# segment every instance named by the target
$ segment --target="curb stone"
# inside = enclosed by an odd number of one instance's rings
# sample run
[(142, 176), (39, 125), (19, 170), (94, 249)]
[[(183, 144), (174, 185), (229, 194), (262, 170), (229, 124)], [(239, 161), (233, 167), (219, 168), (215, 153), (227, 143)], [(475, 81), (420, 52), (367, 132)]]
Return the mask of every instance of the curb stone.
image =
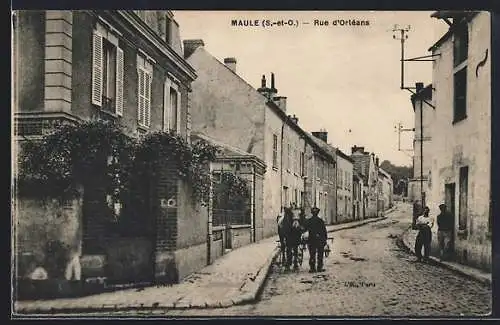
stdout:
[[(474, 273), (476, 272), (471, 272), (463, 268), (459, 265), (455, 265), (451, 263), (445, 261), (441, 261), (440, 259), (430, 255), (429, 259), (435, 264), (450, 270), (487, 285), (491, 285), (491, 274), (490, 276)], [(411, 227), (405, 230), (401, 236), (401, 241), (408, 251), (409, 251), (413, 254), (415, 254), (414, 248), (410, 245), (408, 237), (411, 231)]]

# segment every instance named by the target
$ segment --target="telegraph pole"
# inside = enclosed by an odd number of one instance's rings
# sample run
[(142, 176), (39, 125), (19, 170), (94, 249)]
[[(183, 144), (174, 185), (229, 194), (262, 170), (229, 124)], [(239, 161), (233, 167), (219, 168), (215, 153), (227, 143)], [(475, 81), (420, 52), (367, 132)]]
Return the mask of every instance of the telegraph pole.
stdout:
[[(404, 84), (404, 60), (405, 62), (404, 55), (404, 43), (407, 38), (408, 40), (408, 36), (407, 34), (410, 30), (410, 25), (407, 26), (403, 28), (396, 24), (393, 29), (393, 39), (396, 39), (401, 41), (401, 60), (400, 58), (401, 66), (401, 76), (400, 87), (401, 89), (405, 89)], [(399, 36), (395, 35), (399, 32)]]

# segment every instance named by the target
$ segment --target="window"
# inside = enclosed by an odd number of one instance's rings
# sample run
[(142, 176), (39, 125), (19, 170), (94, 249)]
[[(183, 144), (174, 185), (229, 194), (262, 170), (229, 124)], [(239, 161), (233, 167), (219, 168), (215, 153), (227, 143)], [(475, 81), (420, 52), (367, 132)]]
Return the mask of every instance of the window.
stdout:
[(289, 203), (288, 187), (286, 186), (283, 187), (284, 200), (283, 205), (286, 207), (288, 207), (290, 202)]
[(460, 70), (454, 73), (454, 117), (453, 122), (457, 122), (462, 120), (466, 118), (466, 114), (467, 82), (467, 67), (465, 67)]
[(92, 103), (105, 111), (121, 116), (123, 115), (123, 93), (124, 71), (124, 55), (123, 51), (119, 46), (118, 38), (104, 26), (98, 24), (93, 33), (92, 56)]
[(278, 136), (275, 134), (273, 134), (273, 154), (272, 159), (273, 167), (276, 168), (277, 168), (278, 162), (277, 164), (278, 152)]
[(466, 166), (460, 168), (459, 177), (460, 177), (459, 182), (459, 230), (463, 230), (467, 229), (467, 214), (468, 206), (467, 208), (468, 186), (468, 167)]
[(457, 28), (454, 34), (453, 46), (454, 80), (454, 115), (453, 122), (457, 122), (466, 118), (467, 80), (467, 68), (468, 46), (468, 27), (467, 23), (461, 23)]
[(150, 127), (151, 103), (151, 89), (153, 68), (151, 63), (144, 57), (138, 54), (137, 58), (138, 80), (138, 124), (143, 127)]
[(305, 174), (304, 159), (304, 154), (302, 151), (300, 154), (300, 161), (299, 165), (300, 163), (299, 169), (300, 167), (300, 176), (304, 176), (306, 173)]
[(461, 23), (458, 27), (454, 34), (453, 47), (454, 63), (454, 67), (456, 67), (462, 63), (467, 59), (468, 55), (468, 27), (467, 23)]
[(290, 169), (290, 157), (291, 147), (290, 143), (287, 144), (286, 163), (286, 168), (288, 172)]
[(181, 105), (179, 88), (177, 84), (167, 77), (164, 85), (163, 112), (163, 131), (168, 131), (180, 133), (180, 109)]

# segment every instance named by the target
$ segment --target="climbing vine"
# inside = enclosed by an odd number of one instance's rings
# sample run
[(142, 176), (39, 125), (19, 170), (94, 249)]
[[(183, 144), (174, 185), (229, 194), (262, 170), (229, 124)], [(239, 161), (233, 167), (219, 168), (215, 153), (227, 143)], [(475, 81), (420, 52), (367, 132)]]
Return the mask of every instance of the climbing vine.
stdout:
[(199, 140), (191, 146), (180, 136), (174, 133), (156, 132), (147, 134), (144, 138), (138, 139), (127, 136), (116, 122), (98, 121), (91, 121), (75, 125), (62, 125), (49, 134), (38, 140), (27, 140), (22, 143), (21, 152), (18, 156), (18, 168), (17, 181), (20, 194), (29, 194), (71, 197), (78, 195), (77, 186), (85, 185), (97, 179), (104, 184), (106, 192), (112, 194), (115, 200), (129, 191), (133, 179), (144, 177), (155, 177), (159, 166), (171, 163), (176, 168), (179, 177), (189, 182), (194, 198), (199, 200), (208, 198), (210, 183), (208, 163), (215, 159), (218, 149), (205, 141)]
[(92, 121), (74, 125), (61, 125), (52, 132), (41, 139), (33, 140), (25, 140), (21, 145), (21, 151), (18, 157), (18, 173), (17, 177), (20, 193), (53, 196), (73, 197), (78, 195), (76, 190), (79, 185), (85, 185), (94, 178), (104, 179), (105, 186), (110, 189), (120, 188), (120, 178), (124, 177), (128, 166), (131, 162), (133, 157), (134, 140), (122, 133), (118, 125), (112, 122)]

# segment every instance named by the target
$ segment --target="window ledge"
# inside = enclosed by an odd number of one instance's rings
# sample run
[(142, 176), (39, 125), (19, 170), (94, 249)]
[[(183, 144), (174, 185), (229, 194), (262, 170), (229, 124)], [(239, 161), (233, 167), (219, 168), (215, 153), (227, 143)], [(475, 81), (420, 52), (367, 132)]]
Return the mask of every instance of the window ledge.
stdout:
[(464, 116), (456, 119), (455, 118), (452, 122), (452, 125), (454, 125), (458, 123), (467, 119), (467, 115)]
[(139, 124), (138, 123), (137, 128), (143, 131), (149, 131), (149, 127)]
[(108, 110), (101, 108), (103, 107), (95, 106), (99, 108), (99, 111), (107, 115), (116, 119), (120, 118), (120, 116), (115, 113), (112, 112)]

